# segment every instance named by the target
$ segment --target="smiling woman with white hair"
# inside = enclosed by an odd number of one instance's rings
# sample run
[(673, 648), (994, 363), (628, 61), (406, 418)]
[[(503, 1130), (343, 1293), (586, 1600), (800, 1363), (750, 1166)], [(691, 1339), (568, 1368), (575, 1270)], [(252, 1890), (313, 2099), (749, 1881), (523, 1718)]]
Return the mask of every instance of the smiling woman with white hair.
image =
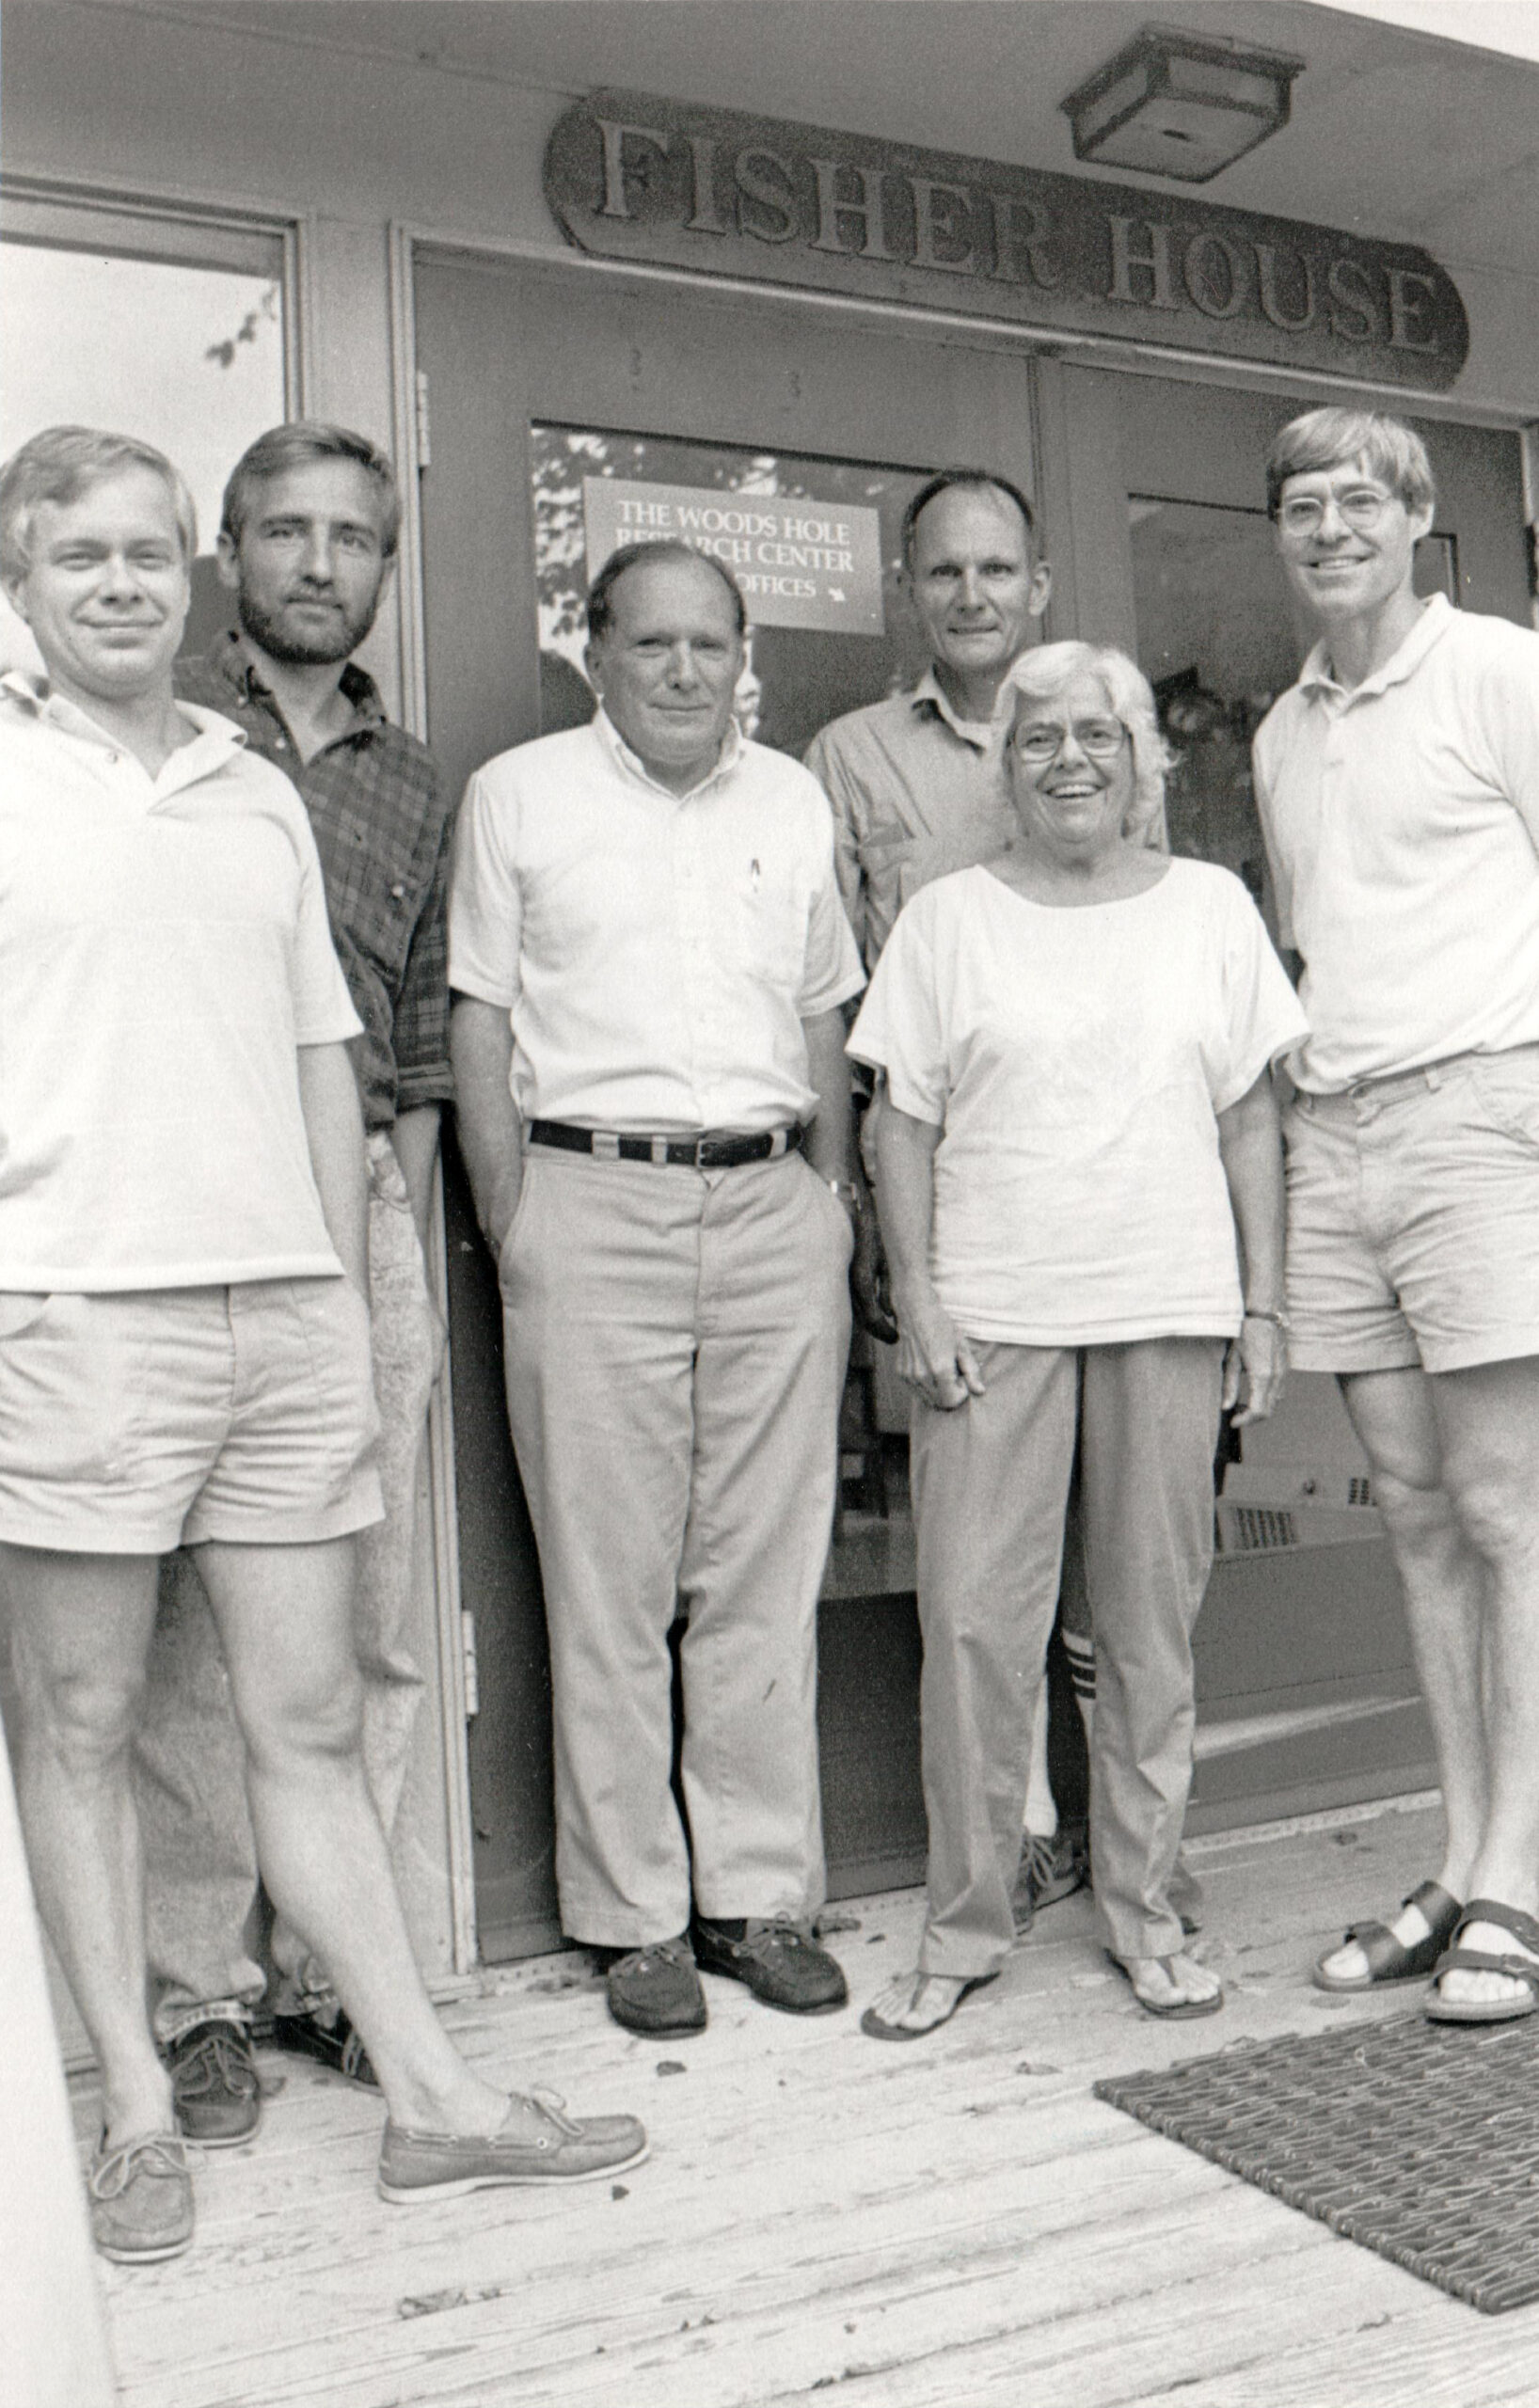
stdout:
[(1027, 1769), (1024, 1701), (1034, 1693), (1057, 1594), (1066, 1503), (1078, 1447), (1087, 1576), (1099, 1660), (1091, 1768), (1091, 1851), (1101, 1936), (1150, 2014), (1207, 2015), (1223, 2004), (1217, 1979), (1188, 1955), (1170, 1892), (1191, 1777), (1194, 1704), (1190, 1639), (1212, 1560), (1214, 1454), (1222, 1402), (1257, 1420), (1272, 1411), (1283, 1380), (1281, 1162), (1270, 1065), (1304, 1037), (1305, 1020), (1247, 894), (1228, 871), (1160, 850), (1166, 757), (1148, 681), (1119, 651), (1064, 642), (1023, 655), (1002, 689), (1006, 769), (1018, 833), (1003, 855), (929, 884), (903, 911), (875, 973), (849, 1050), (886, 1072), (888, 1102), (878, 1135), (878, 1194), (901, 1336), (898, 1368), (912, 1388), (912, 1453), (924, 1663), (921, 1697), (929, 1856), (928, 1913), (917, 1969), (889, 1988), (862, 2020), (873, 2036), (903, 2040), (934, 2029), (999, 1968), (1014, 1939), (1010, 1903)]

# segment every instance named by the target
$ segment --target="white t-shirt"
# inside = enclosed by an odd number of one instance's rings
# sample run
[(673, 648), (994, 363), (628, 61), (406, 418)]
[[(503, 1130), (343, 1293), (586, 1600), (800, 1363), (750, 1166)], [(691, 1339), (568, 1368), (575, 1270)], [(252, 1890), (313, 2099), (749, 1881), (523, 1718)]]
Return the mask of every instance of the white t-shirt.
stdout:
[(153, 776), (81, 711), (10, 679), (0, 692), (0, 1291), (97, 1291), (200, 1286), (340, 1273), (312, 1172), (298, 1092), (297, 1048), (346, 1039), (360, 1032), (331, 943), (320, 864), (304, 803), (283, 773), (246, 750), (243, 733), (212, 711), (181, 705), (199, 733)]
[(801, 764), (730, 732), (717, 769), (682, 798), (657, 784), (601, 712), (592, 725), (532, 741), (494, 758), (471, 777), (460, 816), (450, 911), (450, 985), (510, 1011), (515, 1043), (509, 1082), (520, 1114), (623, 1132), (763, 1131), (809, 1117), (816, 1108), (801, 1021), (829, 1011), (859, 992), (865, 979), (835, 882), (832, 817), (823, 789)]
[(1306, 1033), (1306, 1020), (1245, 888), (1225, 869), (1176, 858), (1154, 886), (1133, 897), (1082, 907), (1050, 908), (1026, 899), (981, 866), (944, 878), (923, 891), (899, 915), (849, 1042), (853, 1055), (885, 1069), (894, 1104), (944, 1132), (935, 1154), (931, 1274), (944, 1309), (965, 1333), (983, 1339), (1052, 1347), (1180, 1335), (1233, 1335), (1241, 1315), (1237, 1248), (1215, 1119)]
[(1313, 649), (1295, 686), (1280, 697), (1255, 737), (1256, 791), (1277, 893), (1280, 941), (1304, 956), (1301, 996), (1312, 1032), (1299, 1060), (1299, 1085), (1325, 1093), (1470, 1051), (1495, 1052), (1539, 1041), (1539, 634), (1500, 618), (1459, 611), (1434, 596), (1388, 663), (1351, 690), (1334, 682), (1324, 642)]

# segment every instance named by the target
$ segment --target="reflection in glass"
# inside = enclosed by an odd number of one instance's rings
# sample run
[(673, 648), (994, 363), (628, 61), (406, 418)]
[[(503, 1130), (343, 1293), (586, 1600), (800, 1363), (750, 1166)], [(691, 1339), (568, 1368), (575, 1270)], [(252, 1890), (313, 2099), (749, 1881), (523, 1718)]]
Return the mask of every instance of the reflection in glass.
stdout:
[[(1138, 660), (1154, 688), (1162, 726), (1177, 757), (1167, 786), (1166, 808), (1172, 851), (1218, 863), (1237, 873), (1260, 901), (1264, 873), (1262, 844), (1250, 779), (1250, 737), (1277, 694), (1293, 682), (1313, 637), (1280, 569), (1271, 525), (1262, 512), (1132, 495), (1129, 501)], [(1417, 547), (1416, 589), (1423, 596), (1439, 591), (1457, 601), (1455, 538), (1434, 532)]]
[[(746, 586), (751, 625), (750, 656), (738, 699), (738, 720), (757, 740), (798, 755), (827, 721), (912, 684), (925, 665), (907, 610), (897, 605), (901, 516), (929, 472), (781, 454), (618, 431), (535, 425), (531, 439), (541, 650), (541, 708), (544, 732), (586, 721), (594, 702), (581, 668), (593, 524), (620, 525), (618, 513), (594, 509), (593, 481), (688, 490), (705, 505), (695, 518), (730, 531), (713, 546)], [(843, 522), (864, 535), (873, 517), (868, 580), (862, 582), (865, 551), (850, 554), (850, 577), (834, 565), (841, 555), (817, 541)], [(772, 578), (782, 586), (817, 586), (800, 607), (793, 595), (767, 592)], [(800, 531), (811, 540), (801, 547), (783, 541)], [(778, 521), (761, 546), (759, 522)]]
[[(248, 442), (285, 416), (284, 338), (278, 246), (272, 275), (233, 272), (8, 240), (0, 243), (0, 317), (6, 327), (6, 374), (0, 389), (0, 459), (47, 424), (91, 424), (148, 440), (168, 454), (186, 478), (196, 501), (200, 542), (185, 649), (203, 649), (229, 618), (214, 559), (223, 482)], [(0, 670), (40, 666), (29, 632), (0, 597)]]

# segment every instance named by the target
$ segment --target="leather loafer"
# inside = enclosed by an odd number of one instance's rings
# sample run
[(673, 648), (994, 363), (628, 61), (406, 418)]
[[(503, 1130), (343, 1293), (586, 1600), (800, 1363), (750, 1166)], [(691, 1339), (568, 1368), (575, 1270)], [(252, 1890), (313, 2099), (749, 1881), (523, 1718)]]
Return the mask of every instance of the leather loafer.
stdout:
[(103, 2137), (92, 2159), (87, 2181), (92, 2236), (98, 2252), (121, 2264), (152, 2263), (181, 2256), (190, 2244), (194, 2227), (194, 2202), (185, 2146), (179, 2133), (167, 2132), (142, 2136), (110, 2147)]
[(164, 2052), (170, 2075), (177, 2127), (183, 2137), (204, 2147), (235, 2147), (255, 2135), (262, 2117), (262, 2094), (248, 2030), (226, 2019), (213, 2019), (192, 2026), (167, 2044)]
[(607, 2004), (611, 2017), (624, 2027), (647, 2037), (685, 2036), (706, 2028), (707, 2009), (688, 1935), (619, 1955), (611, 1962), (607, 1975)]
[(739, 1937), (725, 1926), (697, 1918), (691, 1931), (696, 1961), (704, 1970), (742, 1982), (760, 2002), (785, 2012), (809, 2014), (833, 2012), (848, 2004), (849, 1991), (844, 1973), (834, 1958), (789, 1919), (745, 1920)]
[(381, 2197), (393, 2205), (451, 2197), (490, 2186), (555, 2184), (619, 2173), (640, 2162), (648, 2150), (645, 2130), (634, 2116), (615, 2115), (579, 2119), (568, 2117), (559, 2095), (539, 2089), (532, 2094), (510, 2098), (509, 2119), (518, 2104), (533, 2111), (511, 2132), (506, 2125), (487, 2137), (434, 2133), (387, 2122), (379, 2163), (378, 2187)]

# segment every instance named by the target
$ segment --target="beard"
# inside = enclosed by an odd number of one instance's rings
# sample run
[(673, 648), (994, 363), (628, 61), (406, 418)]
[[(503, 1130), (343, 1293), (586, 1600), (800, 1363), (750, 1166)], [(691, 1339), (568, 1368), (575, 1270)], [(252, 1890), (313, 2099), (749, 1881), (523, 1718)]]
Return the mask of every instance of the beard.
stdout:
[(239, 626), (270, 657), (290, 666), (321, 666), (346, 660), (369, 634), (375, 620), (384, 580), (366, 604), (350, 613), (345, 604), (341, 602), (325, 623), (309, 630), (290, 625), (287, 614), (293, 599), (268, 610), (244, 588), (238, 594)]

